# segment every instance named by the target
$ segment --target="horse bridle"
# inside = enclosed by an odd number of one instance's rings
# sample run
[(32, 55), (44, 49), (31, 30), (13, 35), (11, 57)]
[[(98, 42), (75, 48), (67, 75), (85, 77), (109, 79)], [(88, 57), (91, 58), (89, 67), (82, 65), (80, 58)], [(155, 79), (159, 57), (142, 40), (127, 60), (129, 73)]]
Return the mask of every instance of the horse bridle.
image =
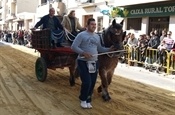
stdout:
[[(110, 37), (108, 38), (111, 40), (109, 40), (113, 46), (117, 49), (120, 49), (120, 44), (118, 41), (117, 43), (111, 39), (113, 35), (115, 36), (119, 36), (123, 33), (122, 31), (119, 35), (115, 35), (115, 33), (111, 32), (110, 29), (111, 27), (107, 29), (109, 30), (105, 31), (104, 29), (102, 37), (103, 36), (102, 40), (103, 39), (104, 39), (105, 35), (107, 35), (107, 33), (110, 33)], [(116, 56), (113, 52), (113, 54), (107, 54), (110, 58), (114, 57), (118, 57), (119, 54), (116, 54)], [(103, 41), (104, 45), (105, 47), (105, 44)]]
[(113, 36), (113, 34), (115, 36), (119, 36), (123, 33), (122, 32), (118, 35), (115, 35), (116, 34), (112, 32), (111, 33), (110, 28), (105, 32), (104, 30), (104, 33), (103, 38), (106, 34), (107, 36), (107, 33), (110, 33), (110, 37), (108, 38), (111, 40), (109, 40), (114, 47), (118, 49), (120, 48), (120, 45), (118, 41), (115, 42), (115, 41), (111, 39)]

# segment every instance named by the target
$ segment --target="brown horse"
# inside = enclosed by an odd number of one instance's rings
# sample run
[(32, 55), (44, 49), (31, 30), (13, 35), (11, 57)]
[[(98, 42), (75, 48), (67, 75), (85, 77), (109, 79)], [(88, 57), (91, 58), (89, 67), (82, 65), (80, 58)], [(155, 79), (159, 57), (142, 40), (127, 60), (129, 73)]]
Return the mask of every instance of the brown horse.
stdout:
[[(99, 73), (101, 80), (101, 84), (98, 88), (98, 92), (101, 93), (102, 93), (102, 97), (105, 101), (109, 101), (111, 99), (108, 92), (108, 87), (110, 84), (111, 83), (114, 72), (115, 69), (118, 63), (118, 57), (123, 53), (121, 52), (110, 55), (100, 55), (99, 58)], [(126, 34), (126, 32), (123, 32), (122, 28), (123, 26), (123, 20), (120, 24), (115, 22), (117, 21), (114, 19), (111, 25), (106, 29), (104, 31), (102, 35), (102, 37), (104, 44), (105, 47), (109, 47), (113, 45), (118, 50), (123, 50), (123, 40)]]

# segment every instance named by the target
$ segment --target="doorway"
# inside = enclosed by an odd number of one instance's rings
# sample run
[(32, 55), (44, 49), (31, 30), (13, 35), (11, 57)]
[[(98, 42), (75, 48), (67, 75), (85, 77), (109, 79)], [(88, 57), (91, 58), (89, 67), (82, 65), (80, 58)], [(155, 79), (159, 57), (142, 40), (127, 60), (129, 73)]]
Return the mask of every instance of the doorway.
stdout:
[(87, 20), (90, 18), (93, 18), (93, 15), (84, 15), (84, 20), (83, 27), (86, 27)]
[(169, 16), (165, 17), (150, 17), (149, 20), (149, 28), (148, 32), (150, 33), (152, 31), (157, 30), (160, 37), (163, 29), (164, 30), (168, 31), (169, 27)]

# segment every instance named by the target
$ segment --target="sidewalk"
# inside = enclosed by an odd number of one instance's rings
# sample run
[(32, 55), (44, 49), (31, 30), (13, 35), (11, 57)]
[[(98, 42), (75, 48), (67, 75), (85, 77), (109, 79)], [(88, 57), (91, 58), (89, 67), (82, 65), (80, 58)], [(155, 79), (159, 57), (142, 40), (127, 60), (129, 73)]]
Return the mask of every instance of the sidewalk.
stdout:
[(149, 70), (147, 70), (141, 67), (131, 66), (130, 66), (126, 64), (122, 64), (120, 62), (115, 70), (114, 74), (129, 79), (139, 82), (150, 85), (164, 89), (168, 90), (173, 91), (175, 92), (175, 75), (166, 75), (165, 73), (159, 74), (155, 72), (149, 72)]
[[(129, 79), (142, 83), (150, 85), (164, 89), (168, 90), (173, 91), (175, 92), (175, 75), (166, 75), (165, 73), (159, 74), (155, 72), (149, 72), (149, 70), (147, 70), (141, 67), (131, 66), (130, 66), (126, 64), (122, 64), (120, 62), (115, 70), (114, 74)], [(39, 56), (40, 54), (38, 52), (34, 53), (35, 51), (34, 49), (28, 48), (24, 46), (16, 45), (12, 45), (14, 44), (4, 42), (0, 42), (0, 46), (3, 45), (7, 45), (11, 46), (11, 47), (22, 51), (28, 53), (32, 55)]]

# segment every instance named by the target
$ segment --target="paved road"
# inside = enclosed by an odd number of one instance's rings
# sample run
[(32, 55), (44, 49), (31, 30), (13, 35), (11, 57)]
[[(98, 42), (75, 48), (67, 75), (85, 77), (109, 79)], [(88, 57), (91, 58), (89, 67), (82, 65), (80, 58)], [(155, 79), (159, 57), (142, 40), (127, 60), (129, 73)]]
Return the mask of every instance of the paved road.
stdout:
[(155, 86), (161, 88), (166, 89), (171, 91), (175, 91), (175, 75), (170, 75), (160, 74), (153, 72), (149, 72), (149, 71), (144, 69), (144, 68), (139, 67), (135, 67), (129, 66), (125, 64), (119, 64), (115, 71), (115, 74), (123, 77), (137, 81), (143, 83)]

